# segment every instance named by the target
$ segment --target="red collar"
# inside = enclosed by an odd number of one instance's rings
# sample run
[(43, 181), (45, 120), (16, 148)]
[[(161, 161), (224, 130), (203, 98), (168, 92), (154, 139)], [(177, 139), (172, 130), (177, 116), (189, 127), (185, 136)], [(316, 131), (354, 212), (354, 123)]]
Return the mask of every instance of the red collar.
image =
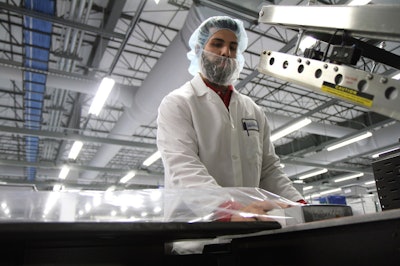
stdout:
[(204, 81), (207, 86), (208, 87), (218, 94), (228, 109), (231, 97), (233, 90), (233, 86), (231, 85), (229, 85), (227, 91), (224, 93), (220, 92), (222, 91), (218, 89), (213, 86), (208, 81), (204, 80)]

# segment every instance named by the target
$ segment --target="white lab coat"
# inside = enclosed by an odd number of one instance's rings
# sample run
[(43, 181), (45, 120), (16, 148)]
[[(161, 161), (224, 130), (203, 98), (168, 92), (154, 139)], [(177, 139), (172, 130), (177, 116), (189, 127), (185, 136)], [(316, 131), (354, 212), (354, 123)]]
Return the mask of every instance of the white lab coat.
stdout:
[(292, 185), (291, 180), (281, 171), (279, 159), (274, 152), (274, 148), (270, 140), (270, 129), (262, 109), (258, 106), (248, 97), (239, 93), (234, 88), (228, 110), (219, 96), (212, 90), (206, 86), (198, 73), (194, 78), (165, 97), (159, 107), (158, 117), (157, 144), (164, 163), (165, 175), (165, 188), (171, 188), (205, 186), (240, 187), (259, 187), (293, 201), (303, 199), (300, 194)]

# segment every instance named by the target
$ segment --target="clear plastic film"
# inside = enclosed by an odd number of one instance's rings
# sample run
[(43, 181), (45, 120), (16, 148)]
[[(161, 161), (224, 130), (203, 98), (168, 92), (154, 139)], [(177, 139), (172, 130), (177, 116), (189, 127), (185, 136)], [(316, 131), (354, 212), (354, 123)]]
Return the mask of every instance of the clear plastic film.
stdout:
[[(276, 210), (291, 206), (299, 205), (299, 203), (293, 202), (269, 192), (258, 188), (225, 188), (212, 187), (208, 188), (160, 189), (129, 190), (108, 192), (100, 191), (60, 192), (34, 191), (2, 191), (0, 195), (0, 222), (26, 221), (39, 222), (91, 222), (95, 221), (100, 222), (186, 222), (190, 223), (199, 222), (209, 222), (223, 220), (234, 217), (238, 218), (242, 217), (259, 221), (288, 219), (282, 211), (279, 215), (271, 214)], [(245, 210), (245, 207), (258, 204), (265, 207), (261, 213), (253, 213)]]

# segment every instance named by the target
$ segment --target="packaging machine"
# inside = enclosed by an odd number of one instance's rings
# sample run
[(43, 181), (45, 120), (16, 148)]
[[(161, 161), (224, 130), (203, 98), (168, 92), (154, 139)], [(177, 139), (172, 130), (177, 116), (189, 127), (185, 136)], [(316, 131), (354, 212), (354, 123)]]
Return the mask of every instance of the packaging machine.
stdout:
[(365, 6), (264, 6), (260, 12), (259, 22), (298, 30), (301, 36), (308, 35), (326, 43), (326, 49), (322, 51), (309, 49), (304, 56), (293, 55), (271, 51), (263, 51), (260, 58), (258, 71), (271, 76), (303, 86), (308, 89), (354, 104), (395, 119), (400, 120), (400, 81), (393, 79), (388, 75), (375, 73), (357, 68), (357, 63), (361, 56), (400, 70), (400, 57), (372, 44), (378, 40), (400, 41), (400, 24), (398, 18), (400, 11), (400, 5), (369, 5)]

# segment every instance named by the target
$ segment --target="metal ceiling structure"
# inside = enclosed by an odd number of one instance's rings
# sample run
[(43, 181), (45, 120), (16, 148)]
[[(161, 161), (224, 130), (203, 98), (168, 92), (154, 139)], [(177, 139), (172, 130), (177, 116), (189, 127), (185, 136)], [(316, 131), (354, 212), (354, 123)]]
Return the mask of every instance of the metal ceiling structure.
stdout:
[[(308, 5), (310, 1), (168, 0), (115, 1), (99, 0), (0, 0), (0, 183), (35, 184), (39, 190), (51, 190), (57, 184), (62, 184), (67, 189), (81, 189), (104, 190), (113, 185), (120, 189), (163, 187), (163, 168), (161, 160), (147, 167), (143, 165), (144, 160), (156, 151), (156, 118), (158, 104), (168, 92), (178, 87), (190, 78), (186, 56), (188, 37), (204, 18), (218, 14), (226, 14), (244, 20), (250, 44), (245, 53), (246, 64), (236, 87), (240, 92), (249, 96), (264, 109), (274, 130), (306, 115), (313, 121), (310, 125), (275, 142), (276, 151), (285, 165), (284, 170), (294, 182), (302, 174), (314, 169), (327, 168), (327, 172), (305, 180), (300, 187), (314, 185), (314, 191), (357, 183), (365, 186), (365, 182), (373, 180), (371, 165), (374, 153), (399, 147), (400, 125), (395, 119), (314, 91), (291, 82), (259, 73), (257, 69), (262, 51), (268, 50), (291, 54), (299, 53), (298, 46), (301, 30), (258, 22), (258, 15), (263, 5)], [(116, 80), (116, 85), (99, 116), (90, 115), (88, 111), (101, 79), (108, 76)], [(400, 71), (396, 67), (362, 56), (354, 68), (390, 77)], [(400, 41), (372, 37), (359, 39), (396, 57), (400, 55)], [(326, 146), (341, 139), (369, 130), (373, 132), (373, 137), (331, 152), (325, 150)], [(68, 154), (75, 139), (84, 142), (83, 148), (76, 160), (68, 160)], [(365, 175), (349, 182), (335, 183), (333, 179), (359, 171)], [(133, 169), (137, 175), (124, 185), (119, 182), (122, 176)], [(58, 175), (63, 165), (68, 165), (71, 171), (65, 180), (59, 180)], [(347, 1), (327, 1), (314, 1), (316, 5), (345, 5)], [(320, 47), (328, 47), (322, 42)]]

